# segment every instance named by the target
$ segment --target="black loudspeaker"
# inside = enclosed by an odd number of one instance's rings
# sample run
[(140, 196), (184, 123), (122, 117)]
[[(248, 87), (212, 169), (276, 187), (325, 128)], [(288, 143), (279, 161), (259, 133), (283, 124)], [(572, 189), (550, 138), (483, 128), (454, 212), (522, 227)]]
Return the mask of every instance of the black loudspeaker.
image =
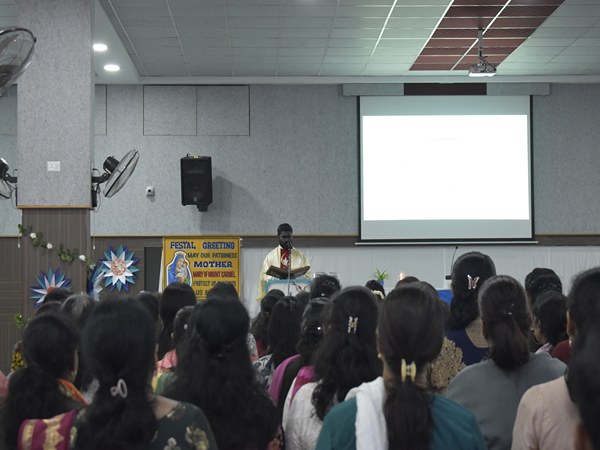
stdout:
[(182, 205), (196, 205), (199, 211), (207, 211), (208, 205), (212, 203), (213, 199), (212, 188), (212, 166), (211, 157), (203, 156), (189, 156), (189, 155), (180, 159), (181, 175), (181, 183)]

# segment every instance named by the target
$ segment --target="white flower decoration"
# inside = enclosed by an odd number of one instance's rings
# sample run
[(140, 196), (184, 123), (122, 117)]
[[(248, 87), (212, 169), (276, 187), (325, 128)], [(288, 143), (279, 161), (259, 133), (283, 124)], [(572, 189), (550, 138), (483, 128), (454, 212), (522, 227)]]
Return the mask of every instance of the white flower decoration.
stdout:
[(86, 256), (82, 254), (80, 256), (79, 254), (79, 259), (83, 262), (87, 261), (86, 260)]
[(49, 242), (46, 244), (46, 248), (49, 250), (51, 250), (53, 247), (53, 245)]
[(30, 233), (29, 236), (31, 239), (35, 239), (36, 238), (36, 234), (34, 233)]

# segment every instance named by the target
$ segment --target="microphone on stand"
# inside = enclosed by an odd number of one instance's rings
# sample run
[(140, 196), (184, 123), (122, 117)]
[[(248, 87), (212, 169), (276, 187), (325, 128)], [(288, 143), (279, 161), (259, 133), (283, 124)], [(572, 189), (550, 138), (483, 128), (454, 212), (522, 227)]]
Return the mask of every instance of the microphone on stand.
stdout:
[(292, 241), (291, 239), (287, 241), (286, 240), (284, 248), (289, 251), (288, 270), (288, 278), (287, 295), (290, 296), (291, 271), (292, 259), (292, 250), (293, 244), (292, 246)]
[[(450, 267), (451, 271), (453, 266), (455, 255), (458, 249), (458, 245), (457, 247), (456, 245), (453, 253)], [(451, 280), (451, 273), (450, 275), (446, 275), (445, 278), (447, 280)]]

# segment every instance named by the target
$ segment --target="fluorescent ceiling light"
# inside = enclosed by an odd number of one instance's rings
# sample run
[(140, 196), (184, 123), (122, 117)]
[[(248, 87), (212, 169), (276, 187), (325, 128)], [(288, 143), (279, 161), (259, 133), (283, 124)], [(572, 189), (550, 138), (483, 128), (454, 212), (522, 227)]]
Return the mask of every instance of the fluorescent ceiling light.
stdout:
[(93, 46), (93, 50), (96, 52), (105, 52), (108, 48), (106, 44), (102, 43), (94, 43)]
[(116, 64), (107, 64), (105, 65), (104, 66), (104, 70), (105, 70), (109, 72), (116, 72), (120, 70), (120, 66)]

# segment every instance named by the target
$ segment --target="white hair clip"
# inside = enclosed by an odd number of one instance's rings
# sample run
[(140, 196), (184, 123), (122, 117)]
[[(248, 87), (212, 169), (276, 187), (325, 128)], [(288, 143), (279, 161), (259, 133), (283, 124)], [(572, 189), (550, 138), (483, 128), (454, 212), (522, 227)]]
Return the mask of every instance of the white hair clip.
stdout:
[(122, 379), (119, 379), (116, 385), (111, 387), (110, 390), (111, 396), (114, 397), (119, 396), (123, 398), (123, 399), (127, 397), (128, 393), (126, 381)]
[(348, 323), (347, 332), (349, 335), (352, 331), (355, 335), (357, 331), (358, 321), (358, 317), (355, 317), (349, 316)]
[(477, 289), (477, 285), (479, 280), (480, 280), (480, 277), (474, 277), (474, 278), (469, 275), (467, 275), (468, 285), (468, 290), (472, 290)]

